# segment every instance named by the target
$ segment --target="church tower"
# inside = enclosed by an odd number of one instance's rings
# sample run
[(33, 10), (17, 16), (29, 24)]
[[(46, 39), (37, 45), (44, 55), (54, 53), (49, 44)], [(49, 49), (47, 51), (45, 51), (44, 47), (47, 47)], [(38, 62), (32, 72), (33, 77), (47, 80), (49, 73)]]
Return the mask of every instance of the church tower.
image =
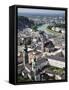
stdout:
[(32, 61), (32, 71), (33, 77), (35, 81), (37, 80), (36, 71), (37, 71), (36, 62), (36, 57), (34, 57)]
[(26, 37), (24, 40), (24, 45), (23, 56), (24, 65), (28, 63), (28, 50), (26, 41)]

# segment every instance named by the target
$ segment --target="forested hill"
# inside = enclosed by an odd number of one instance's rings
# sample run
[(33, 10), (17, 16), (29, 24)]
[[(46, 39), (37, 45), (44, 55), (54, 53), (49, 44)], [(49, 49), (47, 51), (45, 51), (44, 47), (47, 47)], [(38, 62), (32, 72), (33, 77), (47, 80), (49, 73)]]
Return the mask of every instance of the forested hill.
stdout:
[(31, 20), (30, 20), (26, 17), (22, 16), (18, 16), (18, 30), (22, 31), (23, 29), (27, 27), (31, 28), (34, 24), (35, 23)]

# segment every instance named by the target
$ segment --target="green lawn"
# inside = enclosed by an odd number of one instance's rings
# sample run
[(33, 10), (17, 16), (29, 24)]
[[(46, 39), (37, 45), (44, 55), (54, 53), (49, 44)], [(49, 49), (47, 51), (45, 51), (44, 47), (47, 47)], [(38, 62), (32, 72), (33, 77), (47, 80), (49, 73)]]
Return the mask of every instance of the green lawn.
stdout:
[(59, 33), (59, 32), (48, 29), (46, 30), (51, 33), (55, 36), (61, 35), (61, 33)]
[(17, 82), (25, 82), (32, 81), (27, 77), (28, 78), (24, 78), (22, 75), (18, 75), (17, 78)]
[(65, 71), (63, 70), (65, 69), (56, 67), (52, 66), (49, 66), (49, 68), (47, 68), (57, 74), (61, 74)]

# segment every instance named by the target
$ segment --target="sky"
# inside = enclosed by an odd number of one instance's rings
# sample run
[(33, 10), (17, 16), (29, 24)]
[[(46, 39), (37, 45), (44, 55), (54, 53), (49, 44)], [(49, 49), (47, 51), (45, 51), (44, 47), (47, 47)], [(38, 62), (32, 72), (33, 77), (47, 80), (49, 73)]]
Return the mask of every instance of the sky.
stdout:
[(44, 9), (46, 10), (42, 9), (43, 10), (39, 9), (35, 9), (23, 8), (18, 8), (18, 15), (23, 14), (28, 14), (32, 15), (30, 14), (36, 15), (37, 14), (42, 15), (49, 14), (53, 15), (51, 14), (55, 15), (53, 14), (57, 15), (61, 15), (59, 14), (65, 15), (65, 11), (57, 10), (48, 10)]

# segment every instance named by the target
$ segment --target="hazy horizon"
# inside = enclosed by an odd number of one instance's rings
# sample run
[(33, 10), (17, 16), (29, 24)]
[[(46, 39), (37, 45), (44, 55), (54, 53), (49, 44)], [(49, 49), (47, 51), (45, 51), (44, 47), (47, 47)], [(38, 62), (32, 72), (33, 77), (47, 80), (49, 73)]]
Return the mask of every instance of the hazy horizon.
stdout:
[(29, 16), (33, 15), (33, 16), (37, 15), (41, 16), (45, 15), (43, 16), (48, 15), (53, 15), (58, 16), (56, 15), (61, 16), (65, 16), (65, 11), (59, 10), (52, 10), (44, 9), (46, 10), (42, 9), (35, 9), (23, 8), (18, 8), (18, 16), (29, 15)]

